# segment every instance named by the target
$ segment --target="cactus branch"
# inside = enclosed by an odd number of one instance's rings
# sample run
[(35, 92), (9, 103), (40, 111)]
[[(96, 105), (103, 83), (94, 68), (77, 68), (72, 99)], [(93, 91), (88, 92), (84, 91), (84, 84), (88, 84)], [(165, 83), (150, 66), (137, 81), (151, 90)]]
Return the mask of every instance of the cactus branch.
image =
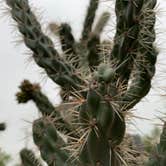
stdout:
[(153, 43), (155, 39), (154, 24), (155, 26), (155, 14), (153, 10), (156, 4), (150, 5), (145, 4), (143, 7), (142, 16), (141, 14), (142, 20), (140, 21), (144, 24), (141, 25), (138, 43), (137, 46), (139, 47), (137, 48), (138, 54), (135, 63), (136, 68), (134, 69), (135, 71), (134, 79), (133, 79), (131, 84), (126, 92), (122, 98), (122, 100), (126, 106), (125, 109), (129, 109), (131, 108), (141, 100), (149, 91), (151, 87), (151, 81), (155, 73), (155, 65), (157, 58), (158, 53), (154, 46), (153, 47)]
[(80, 38), (84, 41), (87, 40), (92, 30), (92, 27), (94, 20), (96, 12), (97, 9), (99, 4), (99, 0), (90, 0), (90, 4), (87, 11), (86, 17), (84, 23), (82, 34), (82, 38)]
[(56, 110), (59, 108), (55, 108), (46, 96), (42, 93), (38, 84), (31, 84), (28, 80), (24, 80), (19, 88), (20, 88), (21, 91), (16, 94), (17, 98), (17, 101), (20, 103), (25, 103), (31, 100), (35, 103), (38, 109), (42, 114), (44, 116), (49, 116), (56, 121), (56, 126), (60, 132), (61, 131), (62, 131), (66, 133), (71, 133), (71, 136), (77, 137), (76, 136), (72, 131), (74, 130), (72, 126), (65, 121), (61, 115), (59, 110)]
[(117, 77), (119, 80), (119, 76), (125, 87), (127, 88), (129, 78), (133, 67), (134, 59), (136, 57), (136, 53), (135, 52), (137, 48), (137, 43), (138, 35), (140, 31), (139, 18), (141, 13), (142, 5), (142, 0), (140, 2), (138, 1), (132, 2), (134, 1), (127, 1), (117, 0), (116, 3), (115, 9), (117, 17), (117, 21), (116, 32), (114, 39), (114, 45), (110, 58), (114, 63), (114, 60), (116, 64), (115, 68), (119, 67), (117, 71), (118, 77)]
[(4, 123), (0, 123), (0, 131), (4, 131), (6, 128), (6, 124)]
[(63, 60), (59, 55), (57, 51), (54, 48), (53, 42), (42, 32), (41, 27), (35, 16), (32, 12), (29, 6), (28, 1), (29, 0), (13, 0), (15, 1), (6, 0), (7, 3), (11, 9), (11, 13), (14, 20), (17, 22), (19, 30), (23, 35), (25, 44), (29, 48), (33, 51), (33, 57), (35, 61), (40, 67), (44, 68), (49, 77), (56, 83), (60, 85), (63, 88), (72, 89), (72, 87), (79, 89), (78, 85), (82, 84), (83, 82), (79, 77), (75, 75), (73, 70), (71, 66), (65, 62)]
[(102, 13), (102, 14), (98, 20), (93, 30), (92, 34), (98, 34), (98, 35), (102, 33), (104, 28), (107, 24), (110, 18), (110, 13), (109, 12), (106, 12)]
[(60, 25), (60, 27), (59, 34), (61, 43), (62, 49), (66, 54), (71, 54), (75, 53), (74, 47), (75, 43), (75, 40), (72, 34), (70, 25), (66, 23), (64, 23)]
[(166, 122), (164, 122), (163, 128), (162, 132), (160, 136), (160, 141), (159, 143), (154, 150), (154, 152), (152, 152), (148, 162), (147, 161), (146, 166), (162, 166), (166, 165)]
[(65, 150), (62, 150), (62, 149), (65, 145), (65, 143), (59, 134), (58, 134), (54, 125), (52, 122), (45, 118), (42, 118), (35, 121), (34, 120), (33, 127), (33, 139), (35, 143), (38, 147), (41, 153), (42, 158), (47, 162), (49, 166), (59, 165), (66, 165), (69, 158), (69, 156)]
[(30, 150), (25, 148), (20, 151), (20, 156), (22, 163), (22, 165), (27, 166), (42, 166), (41, 162), (35, 157), (35, 154)]

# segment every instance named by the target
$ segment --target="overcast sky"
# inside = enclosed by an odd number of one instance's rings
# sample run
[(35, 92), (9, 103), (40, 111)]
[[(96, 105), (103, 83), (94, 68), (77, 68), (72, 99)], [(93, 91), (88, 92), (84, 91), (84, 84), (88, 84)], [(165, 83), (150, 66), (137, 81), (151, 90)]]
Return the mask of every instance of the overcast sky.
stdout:
[[(16, 32), (11, 24), (11, 20), (4, 16), (2, 17), (3, 10), (0, 10), (0, 17), (1, 15), (0, 24), (0, 95), (0, 122), (5, 121), (8, 126), (8, 130), (1, 134), (0, 139), (0, 146), (9, 153), (14, 155), (19, 153), (21, 147), (28, 146), (33, 146), (29, 142), (31, 139), (30, 135), (31, 123), (34, 119), (38, 117), (37, 110), (33, 103), (29, 103), (24, 105), (18, 105), (15, 100), (15, 94), (18, 90), (18, 86), (23, 79), (27, 79), (31, 80), (35, 82), (39, 82), (43, 86), (43, 90), (49, 97), (51, 101), (55, 104), (59, 103), (60, 100), (58, 96), (58, 88), (52, 81), (48, 79), (42, 74), (42, 70), (29, 60), (29, 55), (25, 54), (29, 51), (22, 45), (16, 45), (15, 41), (20, 39), (16, 34)], [(41, 8), (38, 12), (42, 13), (42, 24), (46, 27), (47, 23), (54, 21), (59, 22), (69, 22), (72, 26), (74, 34), (79, 38), (80, 30), (85, 15), (85, 11), (89, 1), (90, 0), (31, 0), (33, 7)], [(166, 34), (164, 34), (164, 30), (166, 33), (166, 14), (164, 17), (164, 9), (166, 9), (166, 3), (161, 1), (156, 10), (158, 14), (157, 21), (157, 38), (156, 42), (160, 52), (158, 60), (157, 72), (156, 76), (159, 75), (153, 82), (153, 89), (148, 97), (142, 103), (137, 106), (137, 111), (136, 115), (148, 118), (154, 118), (154, 113), (156, 116), (156, 110), (163, 111), (164, 103), (166, 106), (166, 102), (161, 102), (162, 97), (158, 97), (156, 90), (160, 90), (157, 88), (162, 86), (166, 83), (164, 79), (166, 80), (163, 73), (166, 71), (166, 67), (164, 68), (166, 60), (163, 60), (165, 52), (166, 44)], [(146, 133), (150, 131), (150, 127), (149, 122), (141, 120), (142, 121), (137, 121), (137, 126), (139, 129), (139, 133)], [(104, 10), (110, 10), (112, 2), (108, 1), (109, 2), (102, 2), (98, 14)], [(111, 27), (107, 27), (107, 30), (112, 29)]]

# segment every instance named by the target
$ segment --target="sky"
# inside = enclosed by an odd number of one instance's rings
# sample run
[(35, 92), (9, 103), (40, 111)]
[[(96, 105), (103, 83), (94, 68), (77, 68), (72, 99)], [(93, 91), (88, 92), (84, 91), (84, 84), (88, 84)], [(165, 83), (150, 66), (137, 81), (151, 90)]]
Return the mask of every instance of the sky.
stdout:
[[(37, 82), (41, 84), (44, 93), (46, 93), (54, 105), (60, 103), (60, 98), (58, 95), (59, 87), (53, 83), (50, 79), (47, 79), (43, 72), (30, 58), (28, 49), (22, 44), (18, 44), (18, 42), (21, 38), (8, 15), (4, 16), (4, 10), (0, 9), (0, 85), (0, 122), (5, 121), (8, 127), (5, 132), (0, 134), (0, 146), (8, 153), (17, 158), (21, 148), (26, 146), (34, 148), (31, 137), (31, 125), (34, 119), (35, 119), (39, 116), (36, 108), (33, 103), (30, 102), (24, 105), (18, 105), (15, 99), (15, 94), (18, 90), (18, 87), (23, 79), (28, 79), (33, 82)], [(158, 122), (154, 120), (159, 111), (164, 112), (164, 106), (166, 109), (166, 98), (159, 96), (159, 94), (164, 94), (164, 87), (166, 75), (164, 77), (164, 73), (166, 70), (166, 61), (164, 59), (166, 44), (166, 14), (163, 9), (166, 9), (166, 2), (160, 0), (156, 8), (157, 18), (156, 30), (157, 34), (156, 45), (160, 53), (158, 59), (156, 75), (153, 81), (153, 87), (148, 96), (139, 104), (135, 108), (135, 116), (151, 119), (151, 121), (134, 119), (130, 128), (131, 132), (143, 134), (148, 133), (152, 127), (152, 119), (155, 126)], [(35, 11), (41, 18), (40, 20), (45, 30), (49, 22), (67, 22), (71, 24), (73, 29), (73, 33), (79, 38), (85, 13), (89, 0), (29, 0)], [(98, 16), (103, 10), (112, 11), (112, 1), (103, 1), (97, 14)], [(112, 26), (111, 20), (109, 25), (106, 29), (103, 38), (111, 38), (108, 34), (112, 29), (111, 24)], [(110, 19), (115, 19), (113, 12)], [(58, 45), (57, 41), (54, 45)]]

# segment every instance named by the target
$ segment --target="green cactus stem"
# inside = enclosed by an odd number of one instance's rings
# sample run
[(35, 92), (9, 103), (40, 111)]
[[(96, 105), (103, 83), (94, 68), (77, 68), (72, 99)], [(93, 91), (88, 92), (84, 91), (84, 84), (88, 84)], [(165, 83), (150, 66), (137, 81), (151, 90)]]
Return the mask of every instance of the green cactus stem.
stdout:
[(36, 105), (41, 113), (44, 115), (49, 115), (53, 113), (53, 112), (57, 114), (58, 117), (60, 115), (58, 115), (59, 113), (58, 112), (54, 112), (55, 108), (54, 107), (47, 97), (42, 93), (39, 85), (37, 84), (31, 84), (28, 80), (24, 80), (19, 87), (20, 91), (16, 95), (18, 103), (26, 103), (31, 100), (33, 100)]
[[(123, 155), (121, 158), (119, 151), (125, 135), (126, 129), (126, 112), (135, 106), (143, 97), (147, 95), (151, 87), (151, 81), (155, 73), (155, 66), (158, 53), (154, 45), (155, 37), (156, 39), (154, 26), (156, 19), (155, 8), (157, 0), (115, 0), (116, 26), (116, 30), (113, 42), (107, 40), (108, 46), (104, 46), (104, 41), (101, 40), (101, 35), (110, 17), (109, 12), (103, 12), (95, 25), (94, 22), (96, 14), (100, 1), (98, 0), (90, 0), (84, 22), (80, 40), (76, 41), (72, 29), (68, 23), (63, 23), (59, 25), (55, 23), (50, 24), (50, 29), (55, 35), (59, 37), (61, 46), (63, 53), (61, 54), (55, 49), (52, 40), (43, 33), (41, 26), (30, 8), (28, 0), (6, 0), (7, 5), (9, 6), (11, 15), (16, 22), (19, 30), (23, 37), (26, 46), (32, 50), (34, 60), (40, 67), (44, 68), (48, 76), (57, 84), (62, 88), (61, 91), (62, 103), (56, 108), (41, 91), (40, 87), (36, 84), (32, 84), (26, 80), (21, 84), (19, 93), (17, 93), (17, 99), (19, 103), (25, 103), (31, 100), (35, 103), (42, 115), (41, 118), (33, 122), (33, 139), (40, 151), (41, 156), (48, 166), (107, 166), (119, 166), (124, 164)], [(158, 149), (163, 152), (164, 144), (161, 139)], [(67, 120), (61, 115), (65, 112), (69, 119)], [(102, 48), (108, 48), (103, 55)]]
[(103, 12), (95, 26), (92, 33), (95, 34), (100, 34), (104, 31), (103, 30), (107, 24), (110, 18), (110, 13), (108, 12)]
[(4, 123), (0, 123), (0, 131), (4, 131), (6, 128), (6, 124)]
[(154, 75), (155, 71), (155, 65), (158, 53), (154, 46), (153, 45), (155, 38), (154, 25), (155, 27), (155, 14), (153, 10), (156, 4), (156, 0), (153, 5), (149, 5), (151, 1), (147, 2), (143, 6), (140, 22), (140, 34), (138, 37), (137, 51), (138, 51), (135, 64), (134, 70), (135, 70), (132, 82), (128, 89), (122, 98), (122, 100), (124, 103), (123, 105), (125, 109), (129, 109), (133, 107), (136, 104), (145, 96), (146, 96), (149, 91), (151, 87), (151, 80)]
[(163, 126), (163, 128), (162, 132), (160, 136), (160, 141), (159, 143), (151, 154), (151, 155), (148, 162), (147, 161), (146, 166), (165, 166), (166, 164), (166, 121)]
[(99, 4), (99, 0), (90, 0), (90, 4), (88, 8), (86, 17), (84, 22), (82, 34), (82, 40), (86, 40), (88, 39), (92, 29), (92, 27), (94, 20), (96, 12), (97, 9)]
[(78, 89), (79, 89), (78, 85), (83, 84), (83, 82), (80, 78), (75, 75), (73, 70), (71, 66), (65, 62), (63, 62), (63, 60), (59, 55), (59, 54), (54, 48), (53, 42), (43, 33), (40, 25), (36, 18), (36, 17), (32, 12), (30, 8), (27, 0), (15, 1), (6, 0), (7, 3), (11, 9), (10, 11), (14, 20), (18, 23), (18, 25), (19, 31), (23, 34), (25, 45), (33, 51), (33, 57), (35, 61), (40, 67), (44, 68), (46, 72), (53, 81), (63, 87), (66, 88), (72, 89), (72, 87)]
[(65, 150), (62, 150), (63, 147), (64, 149), (65, 143), (59, 134), (58, 134), (56, 129), (54, 125), (50, 120), (45, 118), (40, 118), (42, 119), (35, 120), (33, 124), (33, 139), (36, 145), (38, 146), (41, 153), (42, 158), (47, 162), (49, 166), (60, 165), (68, 166), (67, 165), (69, 157), (69, 156)]
[(35, 155), (31, 150), (25, 148), (20, 151), (20, 156), (22, 163), (23, 166), (42, 166), (41, 161), (40, 163), (39, 159), (36, 158)]
[(46, 96), (42, 93), (39, 85), (37, 84), (33, 84), (28, 81), (29, 80), (24, 80), (19, 88), (20, 88), (21, 91), (16, 94), (18, 103), (26, 103), (31, 100), (35, 103), (38, 109), (42, 114), (44, 116), (48, 116), (54, 120), (55, 122), (56, 120), (56, 126), (60, 132), (61, 131), (62, 131), (66, 133), (70, 133), (72, 137), (73, 136), (77, 137), (76, 136), (72, 131), (75, 129), (66, 121), (65, 121), (60, 112), (58, 106), (56, 109)]

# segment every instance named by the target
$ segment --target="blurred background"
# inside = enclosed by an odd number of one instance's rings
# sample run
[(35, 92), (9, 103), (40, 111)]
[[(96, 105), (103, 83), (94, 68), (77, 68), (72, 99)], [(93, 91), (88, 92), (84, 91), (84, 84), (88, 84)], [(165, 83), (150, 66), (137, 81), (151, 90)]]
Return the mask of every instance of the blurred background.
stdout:
[[(0, 94), (0, 122), (6, 122), (7, 126), (7, 131), (0, 133), (0, 148), (13, 157), (15, 163), (18, 158), (20, 149), (26, 146), (35, 148), (32, 142), (31, 133), (31, 125), (34, 119), (35, 119), (39, 116), (36, 108), (32, 102), (24, 105), (18, 105), (15, 99), (15, 95), (22, 80), (27, 78), (33, 82), (37, 82), (41, 84), (43, 90), (55, 105), (60, 102), (59, 91), (59, 87), (53, 83), (50, 79), (47, 78), (42, 69), (39, 68), (33, 61), (31, 57), (31, 53), (24, 45), (21, 41), (21, 37), (18, 32), (6, 9), (4, 1), (1, 2), (0, 17)], [(164, 10), (166, 9), (166, 2), (159, 0), (156, 9), (157, 14), (156, 31), (157, 38), (155, 44), (159, 51), (156, 75), (153, 80), (152, 89), (147, 97), (132, 110), (135, 116), (129, 124), (129, 128), (128, 132), (144, 135), (150, 132), (153, 127), (161, 123), (158, 119), (165, 112), (166, 114), (166, 86), (166, 58), (164, 57), (166, 52), (166, 14)], [(44, 30), (49, 35), (51, 35), (47, 27), (49, 23), (54, 22), (60, 23), (63, 22), (68, 22), (72, 26), (74, 35), (78, 38), (81, 32), (83, 22), (87, 6), (90, 0), (29, 0), (33, 9), (41, 22)], [(101, 0), (101, 4), (98, 13), (99, 16), (102, 11), (106, 10), (111, 12), (111, 16), (110, 21), (103, 34), (103, 39), (106, 38), (112, 40), (115, 24), (115, 15), (113, 12), (114, 2), (113, 0), (107, 1)], [(55, 39), (53, 39), (57, 48), (59, 47), (59, 42)], [(12, 165), (10, 162), (8, 165)]]

